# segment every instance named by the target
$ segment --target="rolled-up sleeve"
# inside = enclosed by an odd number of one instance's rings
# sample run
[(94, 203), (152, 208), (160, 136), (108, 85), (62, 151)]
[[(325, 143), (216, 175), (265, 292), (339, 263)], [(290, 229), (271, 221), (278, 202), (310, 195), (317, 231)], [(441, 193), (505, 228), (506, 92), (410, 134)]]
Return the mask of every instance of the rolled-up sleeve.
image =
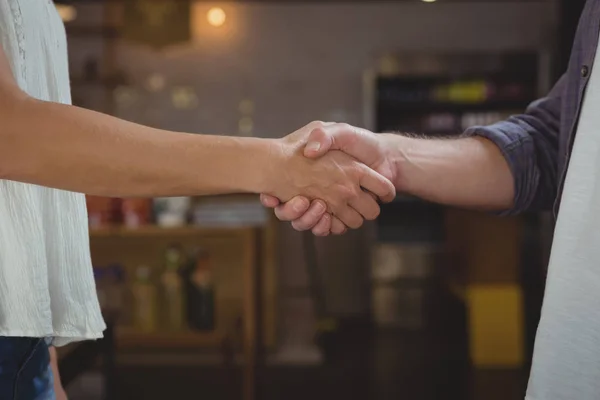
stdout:
[(559, 141), (561, 102), (565, 85), (565, 75), (556, 84), (547, 97), (538, 100), (532, 103), (523, 114), (512, 116), (507, 120), (488, 126), (478, 126), (470, 128), (465, 131), (465, 136), (480, 136), (488, 139), (498, 146), (509, 166), (514, 178), (515, 194), (513, 208), (502, 213), (504, 215), (516, 214), (530, 209), (541, 210), (550, 210), (556, 197), (558, 181), (557, 162)]

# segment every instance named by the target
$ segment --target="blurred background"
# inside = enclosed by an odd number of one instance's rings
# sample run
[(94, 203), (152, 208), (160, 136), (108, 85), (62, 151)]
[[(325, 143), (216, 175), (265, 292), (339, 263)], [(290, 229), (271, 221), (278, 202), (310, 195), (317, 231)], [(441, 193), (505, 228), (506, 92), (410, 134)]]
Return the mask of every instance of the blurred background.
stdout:
[[(384, 208), (378, 221), (343, 236), (315, 239), (274, 220), (271, 212), (262, 208), (256, 196), (138, 200), (88, 197), (90, 240), (98, 292), (108, 326), (104, 340), (71, 345), (59, 350), (62, 379), (72, 400), (235, 399), (315, 399), (510, 400), (523, 398), (544, 286), (545, 271), (553, 225), (549, 215), (536, 213), (507, 218), (447, 208), (402, 195)], [(521, 110), (549, 89), (565, 67), (583, 0), (501, 0), (308, 1), (78, 0), (56, 3), (68, 35), (73, 104), (159, 128), (201, 133), (280, 138), (313, 120), (343, 121), (378, 131), (400, 131), (454, 136), (470, 125), (493, 123)]]

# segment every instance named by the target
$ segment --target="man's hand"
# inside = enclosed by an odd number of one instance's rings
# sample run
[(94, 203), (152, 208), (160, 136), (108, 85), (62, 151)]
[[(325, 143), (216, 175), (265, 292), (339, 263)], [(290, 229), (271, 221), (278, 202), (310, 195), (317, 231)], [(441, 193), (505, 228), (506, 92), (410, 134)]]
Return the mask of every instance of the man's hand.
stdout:
[[(313, 210), (332, 213), (344, 225), (355, 229), (361, 226), (364, 219), (374, 220), (379, 214), (379, 207), (372, 193), (384, 201), (390, 201), (396, 196), (393, 184), (387, 179), (362, 163), (339, 151), (328, 152), (323, 145), (312, 158), (320, 158), (316, 160), (304, 156), (305, 146), (312, 132), (323, 132), (328, 137), (326, 129), (334, 128), (332, 132), (347, 130), (346, 125), (328, 124), (315, 122), (280, 140), (280, 153), (274, 155), (274, 160), (284, 162), (273, 166), (281, 169), (280, 181), (271, 182), (270, 195), (269, 199), (277, 199), (283, 201), (289, 200), (301, 193), (304, 198), (297, 198), (289, 204), (290, 210), (299, 210), (311, 200), (320, 199), (313, 204)], [(314, 223), (326, 227), (330, 217), (326, 216), (323, 221)]]
[[(394, 183), (397, 179), (397, 174), (385, 144), (387, 135), (377, 135), (369, 131), (351, 126), (347, 124), (325, 124), (314, 128), (307, 138), (303, 140), (307, 144), (303, 151), (304, 155), (309, 158), (319, 158), (331, 150), (340, 150), (368, 166)], [(341, 234), (347, 230), (346, 225), (338, 218), (328, 214), (323, 201), (315, 200), (311, 203), (307, 198), (298, 196), (286, 203), (281, 204), (280, 200), (276, 197), (262, 194), (261, 199), (264, 206), (274, 208), (277, 217), (284, 221), (291, 221), (294, 228), (301, 231), (311, 229), (315, 235), (325, 236), (330, 233)], [(392, 199), (383, 199), (389, 201)]]

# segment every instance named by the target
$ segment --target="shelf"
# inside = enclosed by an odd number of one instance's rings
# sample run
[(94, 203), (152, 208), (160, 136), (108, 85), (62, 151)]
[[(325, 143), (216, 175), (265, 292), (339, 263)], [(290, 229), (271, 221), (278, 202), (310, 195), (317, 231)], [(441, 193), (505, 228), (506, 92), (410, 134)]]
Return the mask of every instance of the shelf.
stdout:
[(118, 77), (102, 77), (92, 80), (81, 77), (77, 77), (73, 76), (70, 80), (71, 86), (72, 88), (83, 87), (101, 87), (107, 89), (114, 89), (120, 85), (125, 84), (125, 79)]
[(225, 336), (222, 332), (214, 331), (206, 332), (192, 331), (170, 332), (145, 332), (130, 328), (125, 328), (117, 328), (116, 335), (117, 346), (121, 348), (181, 348), (210, 347), (218, 347), (222, 345)]
[(97, 37), (111, 39), (115, 39), (120, 37), (120, 32), (117, 27), (101, 26), (95, 26), (79, 25), (75, 26), (71, 25), (66, 25), (66, 32), (69, 38), (76, 37)]
[(170, 228), (153, 225), (149, 225), (136, 228), (117, 227), (97, 228), (90, 228), (89, 232), (91, 238), (100, 237), (142, 237), (165, 236), (179, 236), (202, 235), (215, 235), (245, 232), (262, 226), (253, 227), (255, 226), (215, 227), (187, 226)]

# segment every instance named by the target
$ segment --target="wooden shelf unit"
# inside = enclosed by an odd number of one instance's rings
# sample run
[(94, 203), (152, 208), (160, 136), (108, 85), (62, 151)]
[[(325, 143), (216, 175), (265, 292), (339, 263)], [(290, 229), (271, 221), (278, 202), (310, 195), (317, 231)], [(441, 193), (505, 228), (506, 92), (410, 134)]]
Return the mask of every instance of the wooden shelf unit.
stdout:
[(251, 226), (221, 227), (204, 227), (191, 225), (178, 227), (162, 227), (154, 225), (147, 225), (135, 228), (117, 227), (95, 228), (90, 230), (90, 238), (103, 237), (150, 237), (173, 236), (173, 237), (182, 236), (198, 235), (203, 236), (218, 236), (232, 234), (243, 234), (255, 228)]
[(275, 243), (275, 225), (270, 222), (263, 226), (212, 227), (190, 226), (167, 228), (151, 225), (136, 228), (110, 227), (99, 229), (90, 229), (90, 246), (94, 267), (99, 268), (117, 263), (123, 266), (126, 276), (125, 288), (130, 288), (135, 275), (135, 268), (141, 265), (148, 265), (154, 272), (153, 281), (157, 283), (162, 267), (163, 252), (171, 243), (179, 243), (186, 251), (200, 246), (208, 250), (213, 264), (216, 293), (215, 304), (216, 332), (197, 332), (193, 331), (173, 332), (164, 331), (150, 332), (139, 331), (127, 326), (117, 326), (117, 341), (120, 352), (135, 347), (152, 347), (165, 349), (182, 348), (216, 348), (220, 346), (225, 336), (236, 336), (234, 327), (239, 326), (239, 318), (242, 317), (244, 329), (251, 329), (257, 321), (247, 321), (250, 317), (248, 303), (261, 299), (261, 327), (262, 344), (270, 348), (276, 343), (276, 312)]
[(227, 335), (225, 332), (217, 331), (204, 332), (186, 331), (173, 331), (175, 332), (163, 331), (146, 332), (128, 328), (122, 327), (117, 329), (116, 334), (116, 339), (117, 345), (120, 349), (139, 348), (181, 349), (198, 348), (215, 348), (221, 346)]

